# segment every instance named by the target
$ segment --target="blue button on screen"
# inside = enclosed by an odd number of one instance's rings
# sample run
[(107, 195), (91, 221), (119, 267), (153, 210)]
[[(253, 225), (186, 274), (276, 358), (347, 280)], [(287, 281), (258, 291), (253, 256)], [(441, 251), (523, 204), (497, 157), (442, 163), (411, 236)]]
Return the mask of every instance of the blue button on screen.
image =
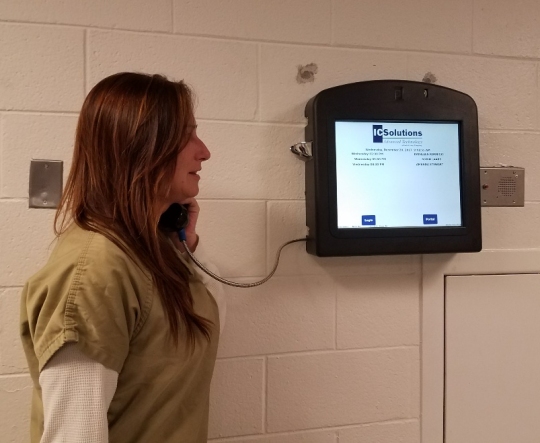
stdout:
[(362, 225), (375, 225), (376, 223), (376, 219), (375, 215), (363, 215), (362, 218)]
[(438, 214), (424, 214), (423, 217), (423, 224), (426, 225), (434, 224), (434, 225), (438, 224), (437, 215)]

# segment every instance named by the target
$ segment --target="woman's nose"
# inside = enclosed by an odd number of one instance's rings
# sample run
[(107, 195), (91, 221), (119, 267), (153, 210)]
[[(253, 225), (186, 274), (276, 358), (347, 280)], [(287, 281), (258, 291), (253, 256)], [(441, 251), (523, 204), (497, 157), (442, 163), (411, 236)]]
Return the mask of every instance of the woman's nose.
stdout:
[(209, 150), (203, 141), (202, 140), (200, 141), (202, 150), (201, 151), (201, 160), (204, 161), (210, 159), (211, 155), (210, 151)]

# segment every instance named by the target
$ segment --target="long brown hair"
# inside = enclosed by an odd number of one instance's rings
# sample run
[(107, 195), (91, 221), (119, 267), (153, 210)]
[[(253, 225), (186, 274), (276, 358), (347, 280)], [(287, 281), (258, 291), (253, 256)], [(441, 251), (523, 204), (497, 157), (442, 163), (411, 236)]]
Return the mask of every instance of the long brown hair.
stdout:
[(176, 254), (174, 247), (158, 228), (160, 209), (156, 203), (168, 194), (175, 170), (178, 153), (188, 141), (193, 123), (193, 100), (191, 91), (184, 82), (172, 82), (162, 76), (133, 73), (118, 73), (102, 80), (90, 91), (83, 104), (78, 121), (71, 169), (55, 219), (55, 234), (61, 235), (72, 221), (85, 230), (98, 232), (115, 243), (150, 273), (168, 317), (171, 336), (177, 345), (182, 323), (186, 329), (188, 344), (194, 344), (197, 328), (209, 340), (211, 322), (195, 313), (188, 281), (188, 271)]

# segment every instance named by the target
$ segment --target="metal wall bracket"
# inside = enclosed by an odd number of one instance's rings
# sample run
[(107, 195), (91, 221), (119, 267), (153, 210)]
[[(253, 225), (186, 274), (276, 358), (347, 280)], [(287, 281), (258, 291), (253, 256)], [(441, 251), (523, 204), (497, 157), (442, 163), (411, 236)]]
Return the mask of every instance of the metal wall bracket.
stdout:
[(300, 159), (304, 161), (307, 161), (312, 159), (312, 142), (307, 142), (303, 142), (297, 143), (290, 147), (291, 152), (296, 155)]
[(525, 195), (525, 169), (518, 167), (482, 167), (480, 170), (481, 192), (481, 206), (486, 207), (523, 207)]

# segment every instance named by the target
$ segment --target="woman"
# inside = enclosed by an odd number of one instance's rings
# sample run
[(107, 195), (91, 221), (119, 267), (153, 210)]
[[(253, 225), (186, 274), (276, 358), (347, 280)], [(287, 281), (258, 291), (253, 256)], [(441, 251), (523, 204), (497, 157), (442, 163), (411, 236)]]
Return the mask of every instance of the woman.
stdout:
[(22, 295), (21, 336), (34, 385), (31, 426), (31, 441), (44, 443), (63, 442), (120, 442), (207, 442), (209, 390), (217, 350), (220, 322), (216, 299), (221, 300), (221, 287), (201, 277), (182, 254), (180, 241), (157, 228), (160, 217), (173, 202), (188, 205), (189, 221), (186, 231), (188, 247), (200, 253), (196, 225), (199, 209), (195, 197), (199, 191), (199, 173), (203, 161), (210, 159), (210, 152), (197, 136), (191, 92), (183, 82), (172, 82), (159, 75), (120, 73), (104, 79), (94, 87), (85, 100), (79, 117), (72, 166), (55, 222), (58, 241), (47, 264), (27, 282)]

